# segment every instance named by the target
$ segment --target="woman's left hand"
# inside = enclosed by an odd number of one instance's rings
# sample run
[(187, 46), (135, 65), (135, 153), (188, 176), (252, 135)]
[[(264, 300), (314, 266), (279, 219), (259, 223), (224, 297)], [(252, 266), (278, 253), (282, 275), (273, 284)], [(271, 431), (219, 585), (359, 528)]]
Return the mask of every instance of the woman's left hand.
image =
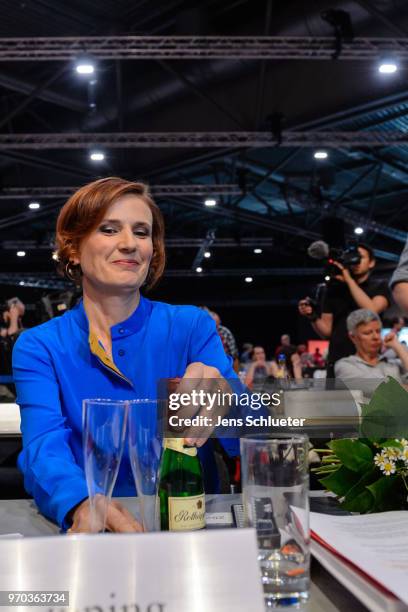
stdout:
[(188, 366), (183, 377), (179, 382), (176, 393), (180, 397), (184, 393), (187, 400), (187, 394), (189, 399), (182, 404), (175, 414), (181, 419), (191, 419), (197, 416), (199, 424), (185, 427), (183, 432), (185, 441), (188, 445), (200, 447), (205, 443), (217, 424), (219, 416), (225, 416), (229, 409), (229, 405), (225, 406), (223, 402), (219, 402), (220, 394), (232, 392), (227, 380), (223, 378), (217, 368), (195, 361)]

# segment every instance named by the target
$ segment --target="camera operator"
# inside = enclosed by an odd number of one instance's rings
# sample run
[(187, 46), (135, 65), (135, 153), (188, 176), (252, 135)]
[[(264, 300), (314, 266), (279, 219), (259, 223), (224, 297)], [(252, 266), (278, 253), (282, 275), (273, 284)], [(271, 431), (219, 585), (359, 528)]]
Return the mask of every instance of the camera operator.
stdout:
[(346, 321), (349, 314), (358, 308), (365, 308), (378, 314), (384, 311), (389, 305), (389, 295), (387, 282), (377, 282), (370, 279), (370, 274), (376, 264), (372, 249), (368, 246), (361, 243), (356, 246), (361, 260), (348, 268), (338, 261), (330, 261), (339, 271), (334, 278), (336, 282), (328, 286), (323, 302), (320, 316), (316, 311), (313, 301), (308, 298), (299, 301), (299, 313), (310, 320), (314, 329), (322, 338), (330, 339), (329, 350), (327, 362), (327, 374), (328, 378), (334, 377), (334, 365), (336, 361), (353, 353), (354, 348), (348, 334)]
[(3, 321), (3, 326), (0, 330), (0, 375), (11, 375), (12, 371), (11, 358), (13, 346), (19, 335), (23, 330), (23, 325), (22, 321), (25, 311), (25, 307), (19, 298), (15, 297), (8, 300), (5, 305), (2, 315)]

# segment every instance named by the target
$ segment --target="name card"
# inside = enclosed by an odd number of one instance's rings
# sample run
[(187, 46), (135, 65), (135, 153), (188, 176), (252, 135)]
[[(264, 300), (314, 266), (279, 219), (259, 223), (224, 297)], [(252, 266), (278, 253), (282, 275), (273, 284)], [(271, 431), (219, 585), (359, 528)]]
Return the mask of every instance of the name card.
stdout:
[[(205, 609), (214, 612), (264, 612), (264, 603), (257, 554), (255, 532), (250, 529), (232, 530), (221, 530), (178, 533), (114, 534), (59, 536), (2, 541), (0, 559), (0, 591), (40, 591), (69, 592), (69, 608), (58, 603), (47, 604), (47, 612), (191, 612)], [(30, 606), (30, 610), (41, 609)]]

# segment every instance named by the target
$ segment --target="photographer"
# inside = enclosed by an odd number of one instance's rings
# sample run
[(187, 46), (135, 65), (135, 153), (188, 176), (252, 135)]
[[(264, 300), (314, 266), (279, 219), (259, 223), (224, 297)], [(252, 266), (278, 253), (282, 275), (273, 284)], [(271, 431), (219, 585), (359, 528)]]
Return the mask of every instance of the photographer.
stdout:
[(361, 260), (348, 268), (338, 261), (330, 262), (340, 270), (333, 278), (338, 281), (328, 286), (323, 302), (320, 316), (316, 311), (316, 309), (309, 297), (299, 302), (299, 313), (308, 318), (317, 334), (324, 338), (330, 339), (327, 368), (328, 379), (334, 377), (334, 365), (336, 361), (353, 353), (353, 345), (348, 335), (346, 321), (349, 314), (358, 308), (368, 309), (378, 314), (384, 311), (389, 306), (388, 288), (386, 282), (378, 282), (370, 280), (370, 274), (376, 263), (372, 249), (366, 245), (360, 244), (356, 247)]

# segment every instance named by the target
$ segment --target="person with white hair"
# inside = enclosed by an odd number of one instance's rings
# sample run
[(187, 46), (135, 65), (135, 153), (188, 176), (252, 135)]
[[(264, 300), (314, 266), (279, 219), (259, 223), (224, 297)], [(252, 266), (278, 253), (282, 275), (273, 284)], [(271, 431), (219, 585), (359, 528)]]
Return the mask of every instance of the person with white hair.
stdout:
[[(349, 336), (356, 348), (356, 354), (340, 359), (335, 365), (335, 377), (342, 379), (357, 379), (361, 378), (370, 379), (383, 379), (389, 375), (401, 383), (408, 370), (408, 349), (399, 341), (395, 332), (390, 332), (381, 340), (381, 333), (382, 326), (380, 317), (373, 311), (366, 309), (357, 309), (347, 316), (347, 327)], [(380, 354), (382, 343), (387, 348), (393, 349), (401, 361), (401, 366), (395, 363), (388, 363)]]

